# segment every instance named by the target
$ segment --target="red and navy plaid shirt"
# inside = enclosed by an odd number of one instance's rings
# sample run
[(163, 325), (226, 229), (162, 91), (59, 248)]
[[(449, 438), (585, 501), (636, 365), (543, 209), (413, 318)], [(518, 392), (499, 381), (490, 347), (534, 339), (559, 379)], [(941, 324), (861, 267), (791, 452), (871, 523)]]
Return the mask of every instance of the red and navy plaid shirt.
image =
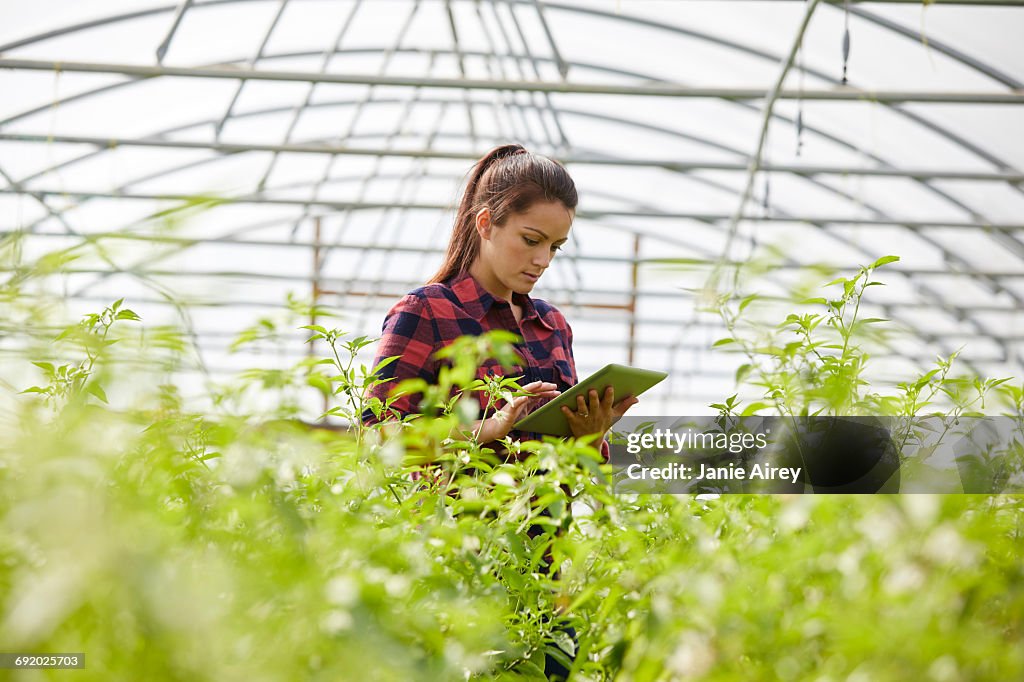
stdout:
[[(515, 347), (524, 363), (505, 371), (496, 360), (488, 360), (478, 370), (479, 379), (491, 374), (522, 377), (521, 386), (536, 381), (552, 382), (563, 392), (578, 382), (572, 350), (572, 331), (564, 316), (553, 306), (542, 300), (514, 292), (512, 299), (522, 310), (521, 322), (517, 323), (509, 302), (492, 296), (467, 272), (445, 282), (421, 287), (404, 296), (386, 315), (374, 365), (388, 357), (402, 356), (381, 370), (379, 377), (393, 380), (377, 385), (369, 395), (384, 401), (394, 385), (405, 379), (420, 377), (430, 383), (436, 383), (441, 363), (432, 356), (434, 352), (464, 335), (479, 335), (492, 330), (507, 330), (523, 338)], [(391, 406), (402, 415), (416, 412), (418, 396), (406, 395), (397, 399)], [(539, 436), (512, 431), (512, 438), (534, 438)], [(479, 391), (481, 410), (486, 406), (486, 395)], [(372, 421), (372, 415), (364, 416), (365, 421)]]

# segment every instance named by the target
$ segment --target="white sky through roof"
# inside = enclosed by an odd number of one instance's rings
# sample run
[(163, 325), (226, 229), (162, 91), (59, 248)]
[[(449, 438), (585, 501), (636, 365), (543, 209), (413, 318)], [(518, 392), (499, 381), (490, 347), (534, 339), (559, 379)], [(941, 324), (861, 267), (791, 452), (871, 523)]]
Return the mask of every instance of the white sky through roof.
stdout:
[[(227, 352), (233, 335), (261, 316), (281, 312), (287, 292), (310, 296), (315, 235), (327, 254), (319, 274), (322, 302), (342, 315), (337, 324), (355, 334), (377, 335), (386, 309), (436, 270), (451, 226), (451, 207), (472, 159), (498, 143), (514, 141), (566, 161), (582, 195), (571, 241), (535, 291), (565, 311), (573, 327), (581, 376), (611, 361), (667, 370), (673, 375), (645, 401), (648, 412), (701, 412), (731, 393), (738, 358), (708, 347), (725, 332), (716, 316), (696, 311), (694, 295), (723, 251), (730, 218), (737, 210), (762, 129), (764, 97), (780, 76), (810, 3), (795, 1), (562, 2), (439, 0), (220, 0), (191, 2), (8, 0), (0, 7), (0, 232), (26, 231), (26, 256), (39, 255), (94, 235), (120, 231), (153, 234), (146, 217), (196, 194), (237, 200), (190, 216), (155, 255), (151, 245), (124, 239), (109, 241), (114, 263), (84, 260), (59, 281), (73, 315), (125, 296), (148, 324), (180, 323), (179, 312), (156, 295), (155, 283), (192, 301), (191, 318), (207, 367), (216, 372), (291, 362), (305, 355), (301, 334), (284, 357)], [(892, 252), (902, 260), (880, 274), (889, 286), (870, 291), (870, 316), (894, 319), (910, 338), (875, 354), (877, 380), (899, 379), (962, 346), (964, 367), (989, 376), (1021, 376), (1024, 363), (1024, 133), (1024, 2), (979, 4), (883, 2), (818, 3), (769, 120), (761, 163), (731, 257), (744, 259), (774, 244), (784, 251), (783, 268), (746, 285), (765, 295), (782, 295), (808, 276), (799, 267), (823, 262), (848, 271)], [(843, 31), (850, 30), (849, 87), (841, 87)], [(655, 259), (700, 259), (707, 263), (667, 266)], [(166, 55), (158, 62), (156, 48), (169, 39)], [(672, 91), (644, 94), (653, 85)]]

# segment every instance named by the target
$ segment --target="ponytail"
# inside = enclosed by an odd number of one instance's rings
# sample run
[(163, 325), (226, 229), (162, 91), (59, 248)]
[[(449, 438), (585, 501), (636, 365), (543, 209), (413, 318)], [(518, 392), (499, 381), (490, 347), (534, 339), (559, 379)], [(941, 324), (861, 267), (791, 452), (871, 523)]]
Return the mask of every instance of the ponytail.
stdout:
[(476, 163), (470, 173), (464, 193), (456, 214), (453, 231), (443, 265), (427, 284), (444, 282), (469, 270), (480, 252), (480, 237), (476, 230), (476, 214), (485, 207), (490, 209), (492, 224), (501, 226), (510, 213), (524, 212), (538, 201), (560, 201), (568, 210), (575, 210), (578, 198), (574, 183), (563, 165), (546, 157), (531, 153), (518, 143), (495, 147)]

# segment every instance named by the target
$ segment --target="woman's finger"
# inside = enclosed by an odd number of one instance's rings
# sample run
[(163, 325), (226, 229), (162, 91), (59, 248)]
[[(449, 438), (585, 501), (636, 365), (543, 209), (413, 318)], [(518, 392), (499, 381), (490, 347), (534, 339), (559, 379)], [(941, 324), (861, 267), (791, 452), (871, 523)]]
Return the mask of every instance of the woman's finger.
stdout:
[(536, 394), (536, 393), (547, 392), (557, 389), (557, 385), (551, 382), (535, 381), (521, 387), (523, 391)]
[(517, 421), (527, 405), (530, 398), (530, 396), (518, 396), (505, 406), (508, 411), (507, 418), (510, 424), (515, 421)]
[(604, 394), (601, 400), (601, 406), (604, 411), (612, 411), (614, 400), (614, 388), (611, 386), (607, 386), (604, 392)]
[(628, 396), (615, 405), (612, 412), (617, 416), (622, 416), (626, 411), (639, 402), (638, 398), (632, 396)]

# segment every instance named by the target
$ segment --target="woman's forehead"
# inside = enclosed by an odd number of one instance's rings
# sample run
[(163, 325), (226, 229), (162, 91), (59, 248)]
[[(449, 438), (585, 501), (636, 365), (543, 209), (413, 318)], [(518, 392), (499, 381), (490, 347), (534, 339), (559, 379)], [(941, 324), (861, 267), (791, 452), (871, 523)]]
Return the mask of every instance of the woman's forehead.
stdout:
[(573, 213), (560, 202), (556, 201), (537, 202), (524, 212), (510, 214), (510, 222), (520, 227), (529, 228), (542, 232), (547, 237), (556, 241), (567, 238), (572, 223)]

